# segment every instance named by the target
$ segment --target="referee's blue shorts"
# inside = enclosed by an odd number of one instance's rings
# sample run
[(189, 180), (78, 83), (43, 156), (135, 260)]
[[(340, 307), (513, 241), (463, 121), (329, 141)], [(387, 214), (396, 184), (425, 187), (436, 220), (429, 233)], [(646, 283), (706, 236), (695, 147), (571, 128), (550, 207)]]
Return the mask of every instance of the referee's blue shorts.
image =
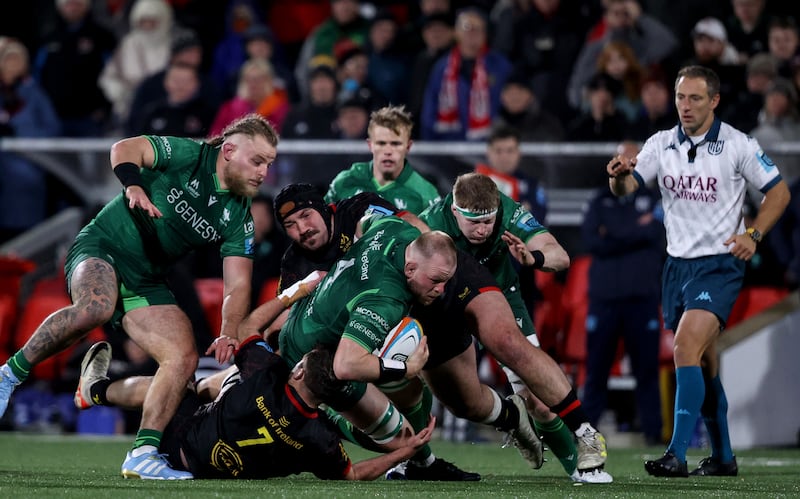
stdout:
[(675, 330), (682, 315), (686, 310), (697, 309), (707, 310), (715, 314), (720, 321), (720, 325), (723, 329), (742, 286), (746, 263), (729, 253), (689, 259), (668, 257), (664, 266), (662, 282), (662, 305), (665, 328)]

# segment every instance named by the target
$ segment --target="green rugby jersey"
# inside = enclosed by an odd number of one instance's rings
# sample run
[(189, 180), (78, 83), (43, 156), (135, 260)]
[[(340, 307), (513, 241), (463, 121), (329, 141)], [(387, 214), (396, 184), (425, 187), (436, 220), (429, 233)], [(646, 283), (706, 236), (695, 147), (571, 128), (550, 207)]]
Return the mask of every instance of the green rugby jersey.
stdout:
[(441, 230), (452, 237), (457, 247), (473, 255), (480, 264), (486, 266), (494, 276), (499, 286), (505, 290), (515, 284), (518, 277), (511, 260), (507, 244), (500, 238), (506, 229), (526, 243), (536, 234), (547, 232), (546, 228), (539, 223), (533, 215), (520, 204), (504, 194), (500, 193), (500, 203), (493, 232), (486, 242), (480, 245), (471, 244), (460, 230), (451, 209), (453, 202), (453, 197), (451, 192), (442, 200), (418, 216), (433, 230)]
[(414, 170), (407, 161), (399, 177), (394, 181), (383, 186), (379, 185), (372, 175), (373, 161), (367, 162), (354, 163), (350, 168), (339, 173), (330, 184), (325, 200), (330, 203), (351, 197), (362, 192), (375, 192), (384, 199), (392, 203), (400, 210), (404, 210), (417, 215), (441, 199), (436, 187)]
[(236, 195), (220, 187), (215, 166), (219, 149), (190, 139), (158, 136), (147, 136), (155, 151), (155, 160), (152, 169), (142, 168), (143, 188), (152, 202), (162, 213), (162, 218), (152, 218), (140, 209), (130, 210), (123, 192), (110, 201), (84, 229), (82, 235), (99, 235), (115, 242), (115, 249), (118, 255), (142, 265), (142, 272), (164, 273), (169, 265), (195, 248), (209, 244), (221, 242), (220, 256), (239, 256), (252, 258), (254, 250), (254, 231), (249, 198)]
[(317, 342), (327, 345), (337, 345), (341, 337), (345, 337), (357, 342), (370, 352), (381, 346), (390, 330), (408, 313), (413, 297), (407, 286), (404, 270), (406, 248), (420, 233), (416, 228), (394, 216), (367, 220), (364, 225), (365, 233), (342, 258), (338, 260), (318, 286), (315, 293), (301, 301), (292, 308), (289, 317), (280, 334), (281, 355), (292, 365), (299, 361), (305, 353), (313, 349)]

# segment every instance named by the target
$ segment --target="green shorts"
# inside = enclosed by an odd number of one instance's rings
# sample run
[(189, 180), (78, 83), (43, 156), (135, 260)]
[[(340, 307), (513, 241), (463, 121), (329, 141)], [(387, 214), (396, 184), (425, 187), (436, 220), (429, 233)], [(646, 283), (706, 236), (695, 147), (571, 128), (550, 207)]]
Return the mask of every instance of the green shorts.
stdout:
[(164, 273), (156, 273), (148, 271), (150, 266), (141, 260), (136, 260), (124, 254), (118, 249), (121, 243), (112, 241), (88, 227), (80, 232), (66, 255), (65, 272), (68, 287), (70, 286), (72, 274), (80, 263), (90, 258), (99, 258), (107, 262), (114, 268), (118, 282), (119, 296), (111, 322), (114, 327), (121, 327), (121, 320), (125, 313), (138, 308), (154, 305), (177, 304), (176, 299), (168, 287)]
[(503, 292), (511, 308), (518, 326), (526, 337), (536, 334), (535, 327), (522, 297), (519, 285), (519, 281), (510, 288), (503, 290)]

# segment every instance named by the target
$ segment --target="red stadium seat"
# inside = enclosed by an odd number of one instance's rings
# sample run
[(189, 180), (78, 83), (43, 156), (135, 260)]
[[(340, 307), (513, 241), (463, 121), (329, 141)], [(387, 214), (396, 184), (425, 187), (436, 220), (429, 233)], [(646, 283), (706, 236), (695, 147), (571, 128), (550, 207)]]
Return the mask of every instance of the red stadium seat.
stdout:
[(35, 262), (6, 255), (0, 255), (0, 354), (5, 358), (13, 353), (15, 328), (18, 317), (18, 303), (22, 277), (36, 268)]
[(788, 295), (789, 291), (785, 288), (764, 286), (743, 287), (727, 321), (726, 327), (730, 327), (751, 317), (776, 304)]
[[(71, 301), (66, 291), (63, 278), (59, 277), (40, 280), (35, 286), (32, 293), (23, 307), (16, 329), (13, 345), (13, 350), (20, 349), (44, 320), (51, 314), (60, 309), (71, 305)], [(68, 348), (36, 365), (32, 371), (32, 377), (43, 380), (52, 380), (60, 378), (63, 369), (71, 354), (73, 347)], [(102, 328), (98, 327), (89, 333), (90, 341), (99, 341), (106, 338)]]
[(17, 304), (16, 299), (7, 294), (0, 294), (0, 356), (6, 358), (12, 354), (11, 349), (13, 340), (14, 326), (16, 320), (17, 310)]
[(535, 276), (537, 288), (543, 298), (535, 303), (534, 323), (538, 338), (542, 349), (558, 360), (558, 355), (564, 349), (561, 343), (564, 324), (564, 315), (562, 301), (564, 285), (557, 280), (555, 273), (536, 271)]
[(262, 304), (276, 297), (278, 293), (280, 279), (276, 277), (266, 280), (260, 291), (258, 300), (258, 304)]
[(674, 364), (673, 348), (674, 344), (674, 334), (671, 330), (663, 329), (662, 327), (660, 336), (659, 357), (659, 364), (663, 367), (673, 366)]
[(563, 348), (559, 356), (565, 371), (572, 377), (574, 386), (580, 386), (585, 378), (586, 342), (586, 320), (588, 313), (588, 274), (591, 263), (591, 256), (586, 255), (573, 258), (567, 276), (562, 299), (562, 304), (565, 318), (563, 331), (564, 335)]
[[(564, 332), (564, 341), (560, 356), (561, 363), (568, 375), (572, 376), (572, 381), (575, 386), (580, 386), (584, 383), (586, 374), (585, 367), (587, 355), (587, 341), (586, 322), (588, 315), (589, 301), (588, 297), (589, 281), (589, 271), (591, 264), (591, 256), (583, 255), (573, 259), (571, 263), (563, 293)], [(616, 355), (609, 374), (611, 377), (623, 375), (622, 362), (625, 356), (624, 342), (620, 339)]]
[(214, 337), (219, 336), (221, 328), (222, 314), (221, 306), (223, 301), (224, 287), (222, 278), (202, 278), (200, 279), (195, 279), (194, 283), (198, 298), (203, 308), (205, 316)]

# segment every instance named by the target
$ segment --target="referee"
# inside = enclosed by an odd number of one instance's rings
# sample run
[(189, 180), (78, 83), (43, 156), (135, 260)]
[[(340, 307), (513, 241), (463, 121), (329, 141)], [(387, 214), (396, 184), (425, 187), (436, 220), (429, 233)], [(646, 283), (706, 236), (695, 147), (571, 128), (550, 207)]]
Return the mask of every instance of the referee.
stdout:
[[(686, 453), (697, 418), (702, 415), (711, 441), (711, 456), (703, 459), (690, 474), (702, 476), (737, 476), (738, 468), (728, 435), (726, 395), (719, 377), (716, 344), (741, 288), (746, 263), (753, 255), (764, 234), (773, 227), (789, 203), (790, 193), (777, 168), (755, 139), (719, 120), (714, 112), (719, 102), (720, 80), (716, 73), (702, 66), (687, 66), (679, 71), (675, 84), (675, 101), (680, 123), (672, 129), (658, 132), (649, 138), (636, 158), (613, 157), (606, 166), (611, 191), (618, 196), (628, 195), (655, 178), (661, 191), (665, 220), (668, 258), (662, 275), (662, 304), (665, 327), (675, 331), (674, 356), (677, 383), (673, 436), (662, 458), (645, 462), (646, 471), (653, 476), (688, 477)], [(758, 215), (748, 228), (742, 220), (742, 207), (748, 183), (765, 194)]]

